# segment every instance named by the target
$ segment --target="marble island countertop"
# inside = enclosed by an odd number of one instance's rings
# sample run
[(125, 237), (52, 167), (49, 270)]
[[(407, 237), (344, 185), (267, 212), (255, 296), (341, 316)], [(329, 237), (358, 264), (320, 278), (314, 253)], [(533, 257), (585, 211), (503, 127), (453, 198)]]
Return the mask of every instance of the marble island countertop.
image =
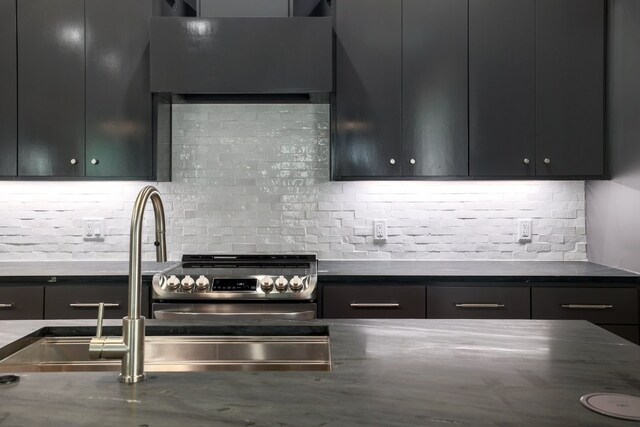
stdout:
[[(76, 373), (22, 374), (19, 383), (0, 386), (0, 425), (5, 426), (46, 425), (188, 426), (343, 426), (366, 425), (403, 426), (430, 425), (471, 426), (622, 426), (630, 423), (602, 416), (583, 408), (579, 402), (580, 395), (601, 391), (640, 394), (640, 348), (584, 321), (398, 320), (356, 320), (352, 321), (315, 321), (314, 325), (329, 325), (332, 351), (333, 372), (259, 372), (153, 373), (146, 382), (131, 386), (118, 383), (115, 373)], [(0, 347), (43, 326), (92, 325), (94, 321), (2, 321), (0, 325)]]

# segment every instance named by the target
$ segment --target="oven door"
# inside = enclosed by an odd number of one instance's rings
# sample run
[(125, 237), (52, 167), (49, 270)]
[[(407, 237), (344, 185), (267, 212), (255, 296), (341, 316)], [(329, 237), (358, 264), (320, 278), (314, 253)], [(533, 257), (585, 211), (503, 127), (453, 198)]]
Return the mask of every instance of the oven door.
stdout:
[(267, 320), (271, 319), (282, 320), (310, 320), (317, 318), (317, 303), (291, 303), (287, 304), (277, 303), (223, 303), (219, 304), (207, 303), (154, 303), (152, 307), (153, 318), (163, 320), (203, 320), (260, 319)]

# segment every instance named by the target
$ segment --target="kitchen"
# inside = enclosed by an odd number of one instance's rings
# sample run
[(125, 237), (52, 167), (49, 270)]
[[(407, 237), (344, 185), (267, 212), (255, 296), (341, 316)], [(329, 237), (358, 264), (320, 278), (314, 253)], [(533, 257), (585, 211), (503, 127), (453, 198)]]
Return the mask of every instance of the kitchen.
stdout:
[[(640, 9), (630, 0), (601, 1), (565, 0), (579, 14), (600, 23), (601, 54), (583, 39), (567, 37), (574, 45), (561, 45), (550, 30), (593, 33), (578, 25), (535, 26), (535, 7), (549, 2), (481, 0), (443, 2), (402, 0), (310, 2), (246, 1), (235, 15), (265, 13), (283, 20), (261, 29), (252, 28), (251, 18), (238, 18), (226, 35), (223, 10), (235, 4), (219, 0), (195, 2), (146, 2), (140, 13), (157, 15), (214, 16), (224, 21), (175, 17), (154, 18), (141, 31), (133, 8), (123, 2), (2, 0), (0, 17), (13, 16), (13, 30), (4, 24), (1, 50), (14, 53), (14, 64), (1, 68), (3, 181), (0, 185), (3, 214), (0, 218), (1, 303), (14, 305), (1, 311), (0, 348), (45, 327), (67, 327), (94, 336), (98, 302), (104, 302), (106, 333), (118, 335), (132, 295), (128, 289), (130, 224), (137, 194), (145, 185), (157, 186), (164, 205), (167, 264), (155, 265), (154, 212), (148, 203), (142, 234), (141, 314), (147, 318), (147, 337), (171, 334), (160, 329), (196, 331), (185, 318), (198, 313), (198, 326), (225, 336), (256, 328), (267, 334), (280, 327), (295, 336), (296, 328), (329, 327), (315, 332), (330, 337), (330, 372), (149, 372), (147, 380), (132, 386), (117, 383), (118, 366), (110, 372), (19, 373), (19, 382), (0, 386), (3, 420), (6, 425), (123, 423), (150, 424), (430, 425), (445, 422), (476, 425), (620, 425), (624, 422), (589, 411), (580, 404), (580, 396), (603, 391), (638, 396), (638, 246), (636, 241), (638, 174), (637, 80)], [(175, 271), (183, 257), (209, 254), (237, 257), (232, 276), (272, 277), (274, 284), (253, 284), (256, 301), (217, 300), (222, 294), (247, 295), (245, 290), (216, 289), (211, 271), (221, 259), (199, 260), (190, 277)], [(260, 49), (206, 42), (212, 35), (268, 43), (281, 32), (304, 39), (298, 52), (271, 61)], [(74, 19), (86, 31), (62, 31), (69, 49), (82, 57), (62, 57), (19, 22), (32, 18), (40, 29), (62, 19)], [(289, 315), (293, 304), (313, 303), (314, 321), (271, 318), (277, 304)], [(192, 55), (180, 42), (180, 18), (201, 49), (222, 49), (226, 55)], [(302, 273), (284, 273), (277, 256), (315, 254)], [(179, 302), (185, 291), (192, 308), (171, 311), (171, 319), (155, 320), (154, 305)], [(125, 67), (114, 49), (126, 45), (133, 58), (151, 56), (141, 67)], [(123, 109), (120, 91), (133, 87), (142, 93)], [(410, 53), (424, 49), (443, 63), (440, 69)], [(291, 22), (290, 14), (314, 20), (306, 33)], [(539, 31), (560, 55), (542, 55)], [(247, 306), (250, 312), (216, 312), (210, 308)], [(209, 277), (205, 293), (195, 294), (200, 274)], [(167, 300), (172, 271), (181, 284)], [(261, 254), (274, 256), (275, 260), (239, 262)], [(309, 279), (294, 293), (293, 275)], [(311, 288), (311, 301), (295, 301)], [(430, 4), (434, 18), (419, 7)], [(586, 65), (606, 64), (607, 72)], [(547, 109), (535, 111), (546, 98)], [(118, 22), (119, 38), (111, 33)]]

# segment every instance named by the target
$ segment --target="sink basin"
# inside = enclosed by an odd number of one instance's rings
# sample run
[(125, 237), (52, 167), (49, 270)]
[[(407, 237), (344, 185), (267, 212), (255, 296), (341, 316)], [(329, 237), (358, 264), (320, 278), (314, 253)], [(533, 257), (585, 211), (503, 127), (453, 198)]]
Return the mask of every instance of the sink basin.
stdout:
[[(147, 327), (145, 343), (145, 372), (250, 371), (331, 371), (330, 342), (327, 327), (318, 326), (266, 327)], [(89, 358), (89, 345), (93, 328), (61, 328), (43, 328), (0, 349), (0, 372), (59, 372), (82, 371), (120, 371), (120, 360), (93, 360)], [(119, 328), (105, 328), (105, 335), (120, 335)]]

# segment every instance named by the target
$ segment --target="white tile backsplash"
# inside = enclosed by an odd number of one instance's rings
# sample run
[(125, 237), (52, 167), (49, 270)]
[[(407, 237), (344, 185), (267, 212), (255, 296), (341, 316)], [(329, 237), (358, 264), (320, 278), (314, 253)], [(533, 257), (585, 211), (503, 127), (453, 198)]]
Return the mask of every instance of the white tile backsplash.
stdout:
[[(174, 106), (173, 139), (173, 183), (157, 183), (165, 201), (170, 258), (177, 261), (183, 253), (313, 252), (323, 259), (534, 260), (586, 260), (585, 197), (584, 181), (465, 181), (329, 182), (329, 109), (327, 105), (178, 105)], [(132, 206), (137, 193), (147, 182), (23, 182), (0, 182), (0, 202), (4, 210), (0, 218), (0, 260), (67, 260), (72, 259), (127, 260), (129, 224)], [(105, 217), (106, 236), (103, 241), (82, 241), (83, 217)], [(532, 218), (532, 243), (517, 243), (517, 218)], [(153, 259), (152, 232), (152, 210), (148, 207), (145, 222), (145, 259)], [(387, 219), (388, 235), (386, 243), (373, 242), (373, 219)]]

